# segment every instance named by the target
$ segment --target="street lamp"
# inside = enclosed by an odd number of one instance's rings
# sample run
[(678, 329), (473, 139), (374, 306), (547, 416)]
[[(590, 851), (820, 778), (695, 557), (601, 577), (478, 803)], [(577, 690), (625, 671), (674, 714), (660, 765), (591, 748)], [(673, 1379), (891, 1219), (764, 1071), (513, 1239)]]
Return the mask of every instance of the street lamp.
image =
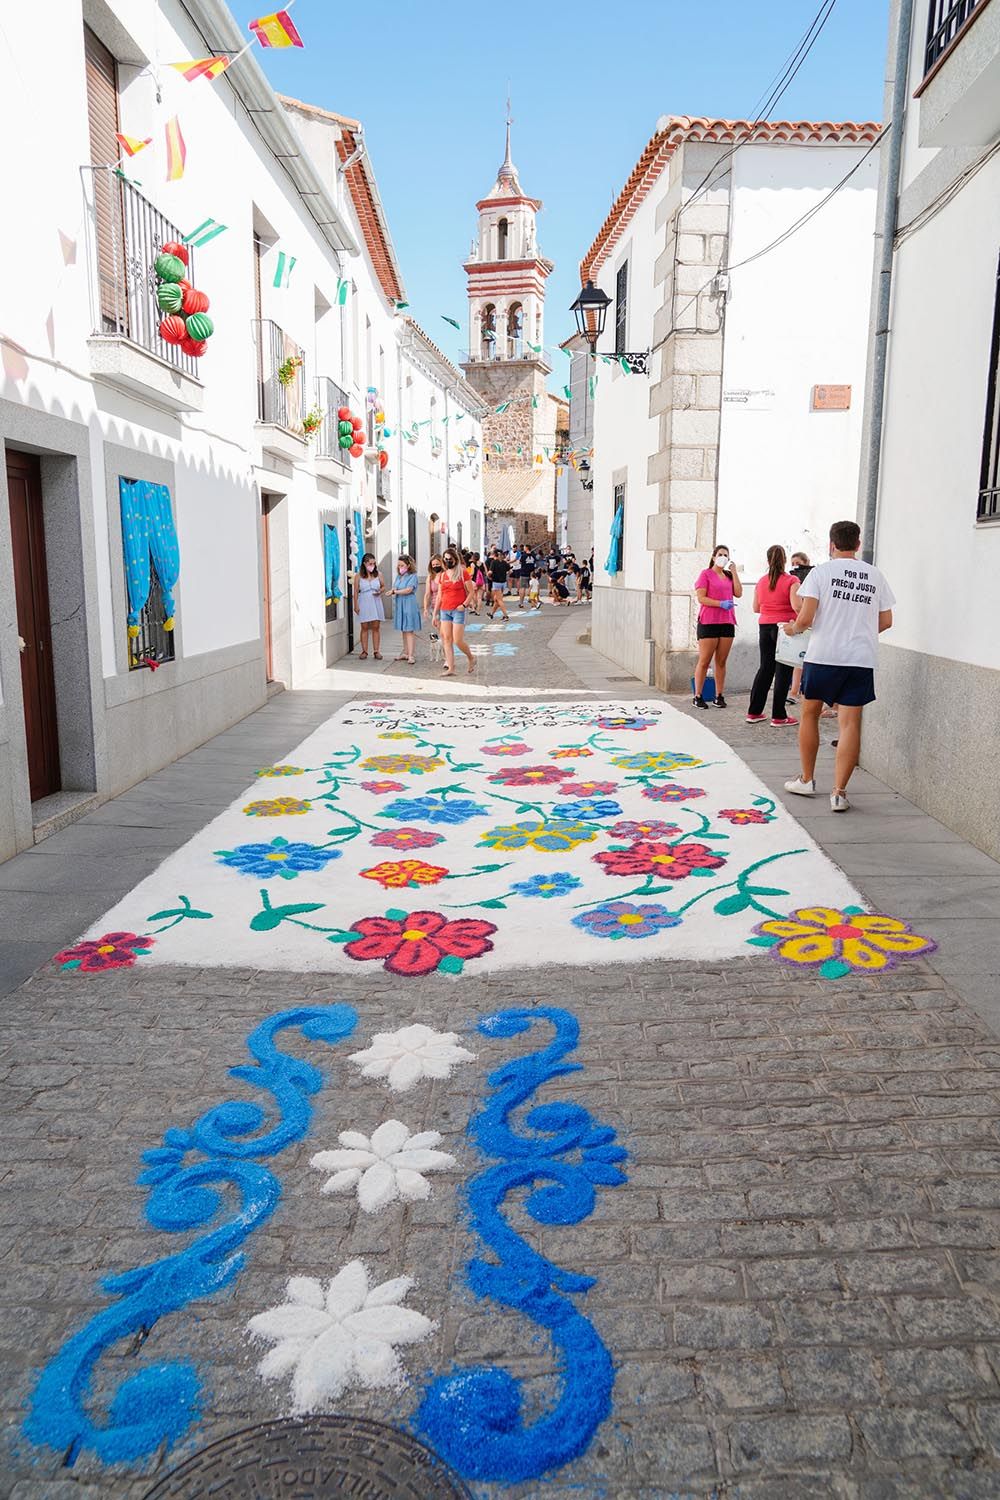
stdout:
[(571, 307), (574, 314), (579, 334), (589, 343), (592, 352), (596, 352), (596, 346), (604, 330), (607, 312), (611, 300), (601, 288), (595, 286), (589, 278)]

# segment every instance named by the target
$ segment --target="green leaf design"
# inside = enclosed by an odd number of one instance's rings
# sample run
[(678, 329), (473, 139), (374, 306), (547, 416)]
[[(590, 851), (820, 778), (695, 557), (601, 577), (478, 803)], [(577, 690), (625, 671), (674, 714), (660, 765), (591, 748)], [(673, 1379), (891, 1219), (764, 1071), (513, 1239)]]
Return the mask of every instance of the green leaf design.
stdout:
[(439, 971), (444, 973), (457, 975), (462, 973), (464, 966), (464, 961), (460, 958), (453, 955), (448, 955), (442, 958), (438, 966)]
[(772, 935), (760, 935), (749, 938), (747, 941), (749, 945), (758, 946), (765, 948), (773, 947), (781, 941), (779, 937)]
[(506, 910), (506, 902), (499, 898), (490, 898), (477, 903), (470, 903), (482, 908)]
[(752, 904), (747, 896), (740, 894), (735, 894), (719, 900), (714, 906), (715, 913), (724, 916), (734, 915), (748, 908)]
[(837, 960), (828, 960), (821, 965), (818, 971), (821, 977), (830, 980), (835, 980), (845, 976), (851, 972), (851, 965)]
[(384, 913), (387, 919), (400, 921), (406, 919), (409, 914), (405, 911), (400, 909), (389, 909)]
[(773, 888), (757, 886), (749, 886), (745, 888), (748, 895), (753, 896), (763, 896), (788, 895), (788, 891), (778, 888)]
[(281, 906), (270, 906), (258, 913), (251, 919), (250, 928), (255, 931), (267, 931), (275, 928), (284, 920), (300, 914), (321, 910), (324, 903), (301, 903)]
[(698, 867), (691, 870), (691, 875), (704, 878), (714, 878), (716, 872), (712, 869)]
[(351, 931), (331, 933), (326, 940), (335, 944), (344, 944), (356, 938), (358, 934)]

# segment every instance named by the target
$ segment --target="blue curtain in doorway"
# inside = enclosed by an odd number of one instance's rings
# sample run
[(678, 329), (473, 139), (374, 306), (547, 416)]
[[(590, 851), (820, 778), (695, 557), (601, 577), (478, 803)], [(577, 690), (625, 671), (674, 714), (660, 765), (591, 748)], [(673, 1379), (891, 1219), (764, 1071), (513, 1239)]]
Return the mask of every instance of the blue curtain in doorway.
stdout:
[(353, 515), (352, 538), (352, 550), (351, 565), (354, 570), (358, 570), (364, 551), (362, 521), (362, 515), (360, 510), (354, 510)]
[(335, 524), (324, 523), (324, 579), (327, 605), (340, 600), (342, 596), (340, 585), (341, 561), (341, 546), (339, 532)]
[(179, 577), (180, 567), (179, 546), (168, 487), (143, 480), (132, 480), (122, 477), (119, 482), (122, 529), (130, 633), (138, 631), (139, 617), (148, 600), (151, 578), (150, 557), (155, 565), (164, 603), (164, 629), (173, 629), (175, 611), (174, 590)]
[(610, 529), (610, 550), (605, 565), (605, 570), (609, 575), (614, 576), (620, 571), (622, 550), (623, 506), (616, 505)]

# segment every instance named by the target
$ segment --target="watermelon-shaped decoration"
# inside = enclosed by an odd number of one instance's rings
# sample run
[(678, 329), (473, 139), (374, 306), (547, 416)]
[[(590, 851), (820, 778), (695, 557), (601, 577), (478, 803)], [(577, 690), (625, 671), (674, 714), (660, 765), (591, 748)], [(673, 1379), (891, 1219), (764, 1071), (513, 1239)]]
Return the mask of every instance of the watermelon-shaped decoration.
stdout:
[(344, 420), (339, 422), (338, 426), (340, 435), (345, 436), (350, 435), (353, 430), (352, 423), (348, 420)]
[(363, 450), (362, 446), (359, 444), (353, 444), (349, 450), (352, 457), (356, 459), (362, 456)]
[(350, 435), (341, 435), (339, 438), (339, 445), (341, 449), (347, 449), (352, 446), (353, 440)]
[(186, 330), (189, 337), (193, 340), (202, 342), (208, 339), (214, 331), (214, 325), (212, 320), (207, 314), (200, 312), (187, 317), (186, 322)]
[(341, 407), (337, 411), (338, 422), (350, 422), (351, 418), (351, 413), (348, 407)]
[(163, 281), (174, 283), (182, 282), (186, 268), (184, 262), (177, 256), (164, 251), (157, 256), (154, 263), (154, 269), (157, 276)]
[(165, 313), (174, 314), (181, 311), (183, 295), (180, 288), (176, 284), (168, 282), (161, 282), (156, 288), (156, 297), (159, 308)]
[(185, 315), (204, 313), (208, 311), (210, 304), (208, 296), (203, 292), (193, 287), (190, 287), (182, 292), (182, 307)]
[(164, 317), (159, 326), (159, 332), (164, 341), (173, 345), (181, 344), (187, 338), (187, 331), (184, 319), (178, 315), (173, 314)]
[(162, 253), (171, 255), (182, 261), (185, 267), (189, 264), (189, 252), (187, 246), (180, 242), (171, 240), (165, 243), (162, 247)]
[(201, 341), (193, 339), (187, 335), (180, 341), (180, 347), (184, 353), (197, 358), (203, 355), (207, 347), (207, 341)]

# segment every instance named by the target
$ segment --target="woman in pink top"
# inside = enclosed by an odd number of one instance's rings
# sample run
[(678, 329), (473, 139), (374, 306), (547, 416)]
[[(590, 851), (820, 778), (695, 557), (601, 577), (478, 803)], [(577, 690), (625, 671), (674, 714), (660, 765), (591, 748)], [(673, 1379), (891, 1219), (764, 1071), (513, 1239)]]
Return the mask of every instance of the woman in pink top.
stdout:
[(730, 562), (729, 548), (719, 543), (714, 550), (710, 565), (701, 572), (695, 582), (695, 593), (700, 607), (697, 626), (698, 660), (695, 670), (695, 688), (694, 705), (701, 708), (709, 707), (703, 696), (704, 682), (714, 658), (716, 691), (715, 705), (720, 708), (728, 707), (724, 695), (726, 664), (735, 634), (735, 599), (742, 597), (742, 586), (735, 567)]
[(786, 572), (786, 553), (780, 545), (773, 545), (767, 550), (768, 573), (758, 580), (754, 591), (753, 608), (759, 617), (759, 637), (760, 665), (752, 687), (746, 721), (755, 723), (765, 721), (764, 705), (773, 680), (774, 687), (771, 724), (776, 727), (796, 725), (797, 720), (787, 715), (787, 698), (792, 678), (793, 668), (775, 658), (779, 626), (796, 618), (798, 611), (797, 578)]

